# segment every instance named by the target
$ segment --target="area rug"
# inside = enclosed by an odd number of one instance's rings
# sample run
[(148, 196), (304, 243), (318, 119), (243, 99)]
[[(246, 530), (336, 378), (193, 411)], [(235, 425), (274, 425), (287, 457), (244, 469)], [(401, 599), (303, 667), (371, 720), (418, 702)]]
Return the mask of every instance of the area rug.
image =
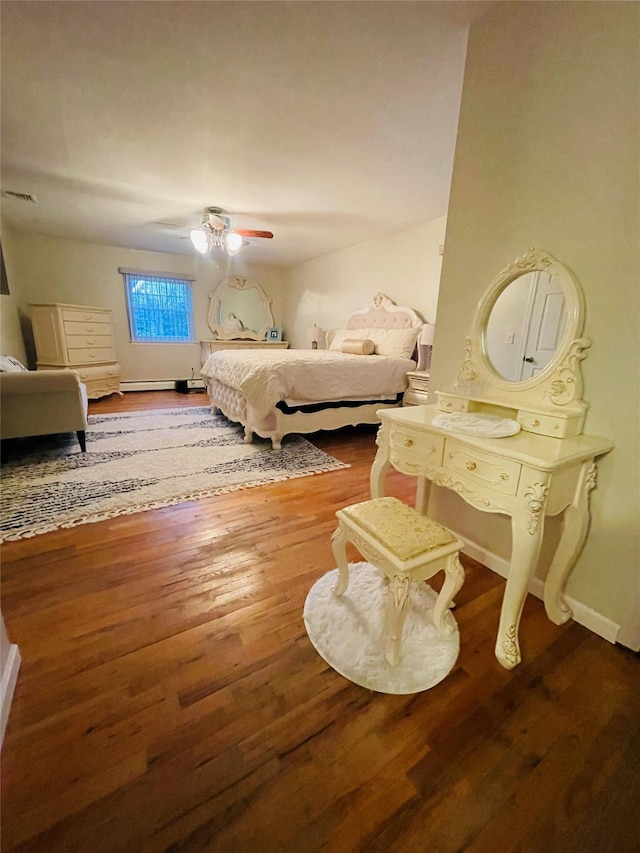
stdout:
[(349, 589), (341, 596), (335, 596), (332, 591), (338, 580), (338, 568), (326, 573), (313, 585), (306, 598), (303, 615), (308, 636), (321, 657), (337, 672), (354, 683), (374, 691), (392, 694), (407, 694), (425, 691), (442, 681), (453, 668), (459, 653), (459, 633), (452, 612), (446, 617), (454, 629), (450, 634), (440, 633), (433, 622), (432, 615), (437, 595), (426, 583), (412, 583), (402, 638), (400, 660), (393, 668), (384, 659), (382, 630), (388, 586), (386, 575), (371, 563), (349, 563)]
[(21, 539), (54, 530), (166, 506), (245, 488), (350, 467), (323, 452), (302, 437), (287, 437), (279, 451), (273, 451), (270, 441), (254, 437), (252, 444), (244, 444), (243, 427), (228, 422), (224, 417), (212, 415), (208, 406), (127, 413), (89, 417), (86, 454), (81, 453), (75, 435), (49, 437), (38, 440), (27, 455), (18, 456), (3, 466), (0, 502), (0, 541)]

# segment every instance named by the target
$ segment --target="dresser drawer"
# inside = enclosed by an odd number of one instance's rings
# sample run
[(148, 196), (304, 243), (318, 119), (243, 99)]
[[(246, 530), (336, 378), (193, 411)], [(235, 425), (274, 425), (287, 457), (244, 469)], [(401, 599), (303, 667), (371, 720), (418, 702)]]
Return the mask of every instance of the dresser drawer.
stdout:
[(87, 323), (96, 323), (109, 324), (111, 319), (111, 315), (109, 311), (101, 312), (89, 309), (86, 310), (66, 308), (62, 310), (62, 317), (65, 324), (68, 322)]
[(110, 335), (75, 335), (67, 336), (66, 340), (68, 349), (84, 349), (88, 348), (93, 349), (113, 349), (113, 341)]
[(69, 364), (89, 364), (93, 362), (111, 362), (115, 361), (115, 355), (112, 347), (104, 347), (88, 348), (67, 349), (67, 353)]
[(82, 322), (64, 321), (64, 329), (66, 337), (91, 335), (94, 336), (111, 336), (112, 332), (112, 328), (111, 323), (105, 322), (106, 318), (102, 318), (102, 322)]
[(513, 495), (517, 493), (519, 479), (522, 466), (518, 463), (485, 453), (451, 439), (445, 439), (443, 467), (450, 470), (464, 474), (467, 479), (474, 480), (482, 486), (504, 494)]
[(430, 434), (404, 427), (394, 427), (391, 432), (389, 440), (390, 452), (390, 458), (394, 467), (406, 474), (419, 474), (424, 465), (430, 466), (441, 466), (444, 444), (444, 440), (442, 436)]

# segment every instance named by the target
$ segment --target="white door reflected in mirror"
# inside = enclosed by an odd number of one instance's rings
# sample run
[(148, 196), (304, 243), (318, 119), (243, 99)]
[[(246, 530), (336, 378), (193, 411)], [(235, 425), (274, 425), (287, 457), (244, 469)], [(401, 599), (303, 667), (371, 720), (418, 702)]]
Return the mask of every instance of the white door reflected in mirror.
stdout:
[(504, 379), (517, 382), (527, 380), (544, 370), (554, 356), (562, 340), (566, 321), (565, 298), (562, 286), (546, 272), (538, 270), (518, 276), (501, 292), (491, 310), (485, 333), (485, 351), (493, 369)]

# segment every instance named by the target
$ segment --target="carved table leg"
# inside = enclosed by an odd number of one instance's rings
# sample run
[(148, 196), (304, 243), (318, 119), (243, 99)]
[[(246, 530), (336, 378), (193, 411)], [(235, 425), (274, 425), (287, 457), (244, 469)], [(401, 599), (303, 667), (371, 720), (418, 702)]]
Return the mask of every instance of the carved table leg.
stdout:
[(427, 515), (429, 497), (431, 482), (428, 478), (421, 476), (417, 480), (415, 507), (416, 511), (423, 515)]
[(452, 604), (454, 597), (460, 589), (464, 581), (465, 575), (457, 553), (450, 555), (448, 563), (445, 569), (445, 580), (438, 596), (434, 609), (433, 617), (434, 623), (439, 630), (449, 633), (453, 633), (454, 627), (451, 621), (446, 621), (446, 617)]
[(547, 575), (544, 591), (544, 604), (549, 619), (559, 626), (571, 618), (572, 612), (566, 603), (563, 594), (566, 581), (586, 537), (590, 520), (589, 505), (589, 494), (596, 482), (596, 464), (589, 459), (582, 467), (574, 499), (571, 505), (565, 510), (562, 534)]
[(349, 575), (348, 565), (346, 553), (347, 533), (340, 522), (331, 539), (331, 546), (339, 571), (339, 577), (338, 582), (334, 587), (332, 591), (337, 596), (342, 595), (346, 590), (348, 585)]
[(251, 443), (252, 441), (253, 436), (253, 432), (248, 426), (244, 426), (244, 442), (247, 443)]
[(272, 445), (272, 450), (281, 450), (282, 435), (276, 434), (271, 437)]
[(384, 626), (383, 630), (385, 659), (392, 666), (396, 666), (398, 662), (402, 633), (409, 597), (409, 590), (410, 582), (408, 576), (394, 575), (390, 583), (389, 588)]
[(528, 523), (524, 517), (512, 517), (512, 557), (502, 605), (495, 654), (500, 664), (507, 669), (513, 669), (521, 660), (518, 638), (518, 631), (520, 619), (529, 584), (537, 563), (541, 547), (544, 518), (544, 513), (541, 508), (532, 513)]
[(384, 496), (384, 489), (385, 479), (389, 465), (388, 445), (384, 437), (382, 428), (380, 428), (376, 441), (379, 447), (370, 472), (370, 490), (372, 499), (378, 498)]

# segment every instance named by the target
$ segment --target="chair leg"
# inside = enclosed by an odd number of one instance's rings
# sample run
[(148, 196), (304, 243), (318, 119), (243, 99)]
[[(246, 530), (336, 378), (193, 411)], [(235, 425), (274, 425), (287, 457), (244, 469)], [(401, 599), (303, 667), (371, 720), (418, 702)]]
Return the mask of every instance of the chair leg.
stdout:
[(331, 538), (331, 546), (339, 571), (339, 576), (338, 581), (332, 590), (335, 596), (340, 596), (345, 592), (348, 586), (349, 576), (349, 571), (346, 553), (347, 533), (343, 526), (339, 523)]
[(393, 668), (397, 665), (400, 655), (400, 648), (409, 595), (410, 582), (408, 576), (394, 575), (389, 586), (386, 612), (383, 630), (384, 644), (384, 657)]
[(460, 563), (457, 551), (449, 557), (447, 565), (445, 569), (445, 580), (441, 589), (434, 607), (433, 619), (436, 626), (439, 630), (451, 634), (454, 630), (454, 625), (446, 617), (453, 602), (453, 598), (461, 588), (465, 578), (464, 571)]
[(80, 445), (81, 452), (86, 452), (86, 435), (84, 430), (78, 430), (76, 434)]

